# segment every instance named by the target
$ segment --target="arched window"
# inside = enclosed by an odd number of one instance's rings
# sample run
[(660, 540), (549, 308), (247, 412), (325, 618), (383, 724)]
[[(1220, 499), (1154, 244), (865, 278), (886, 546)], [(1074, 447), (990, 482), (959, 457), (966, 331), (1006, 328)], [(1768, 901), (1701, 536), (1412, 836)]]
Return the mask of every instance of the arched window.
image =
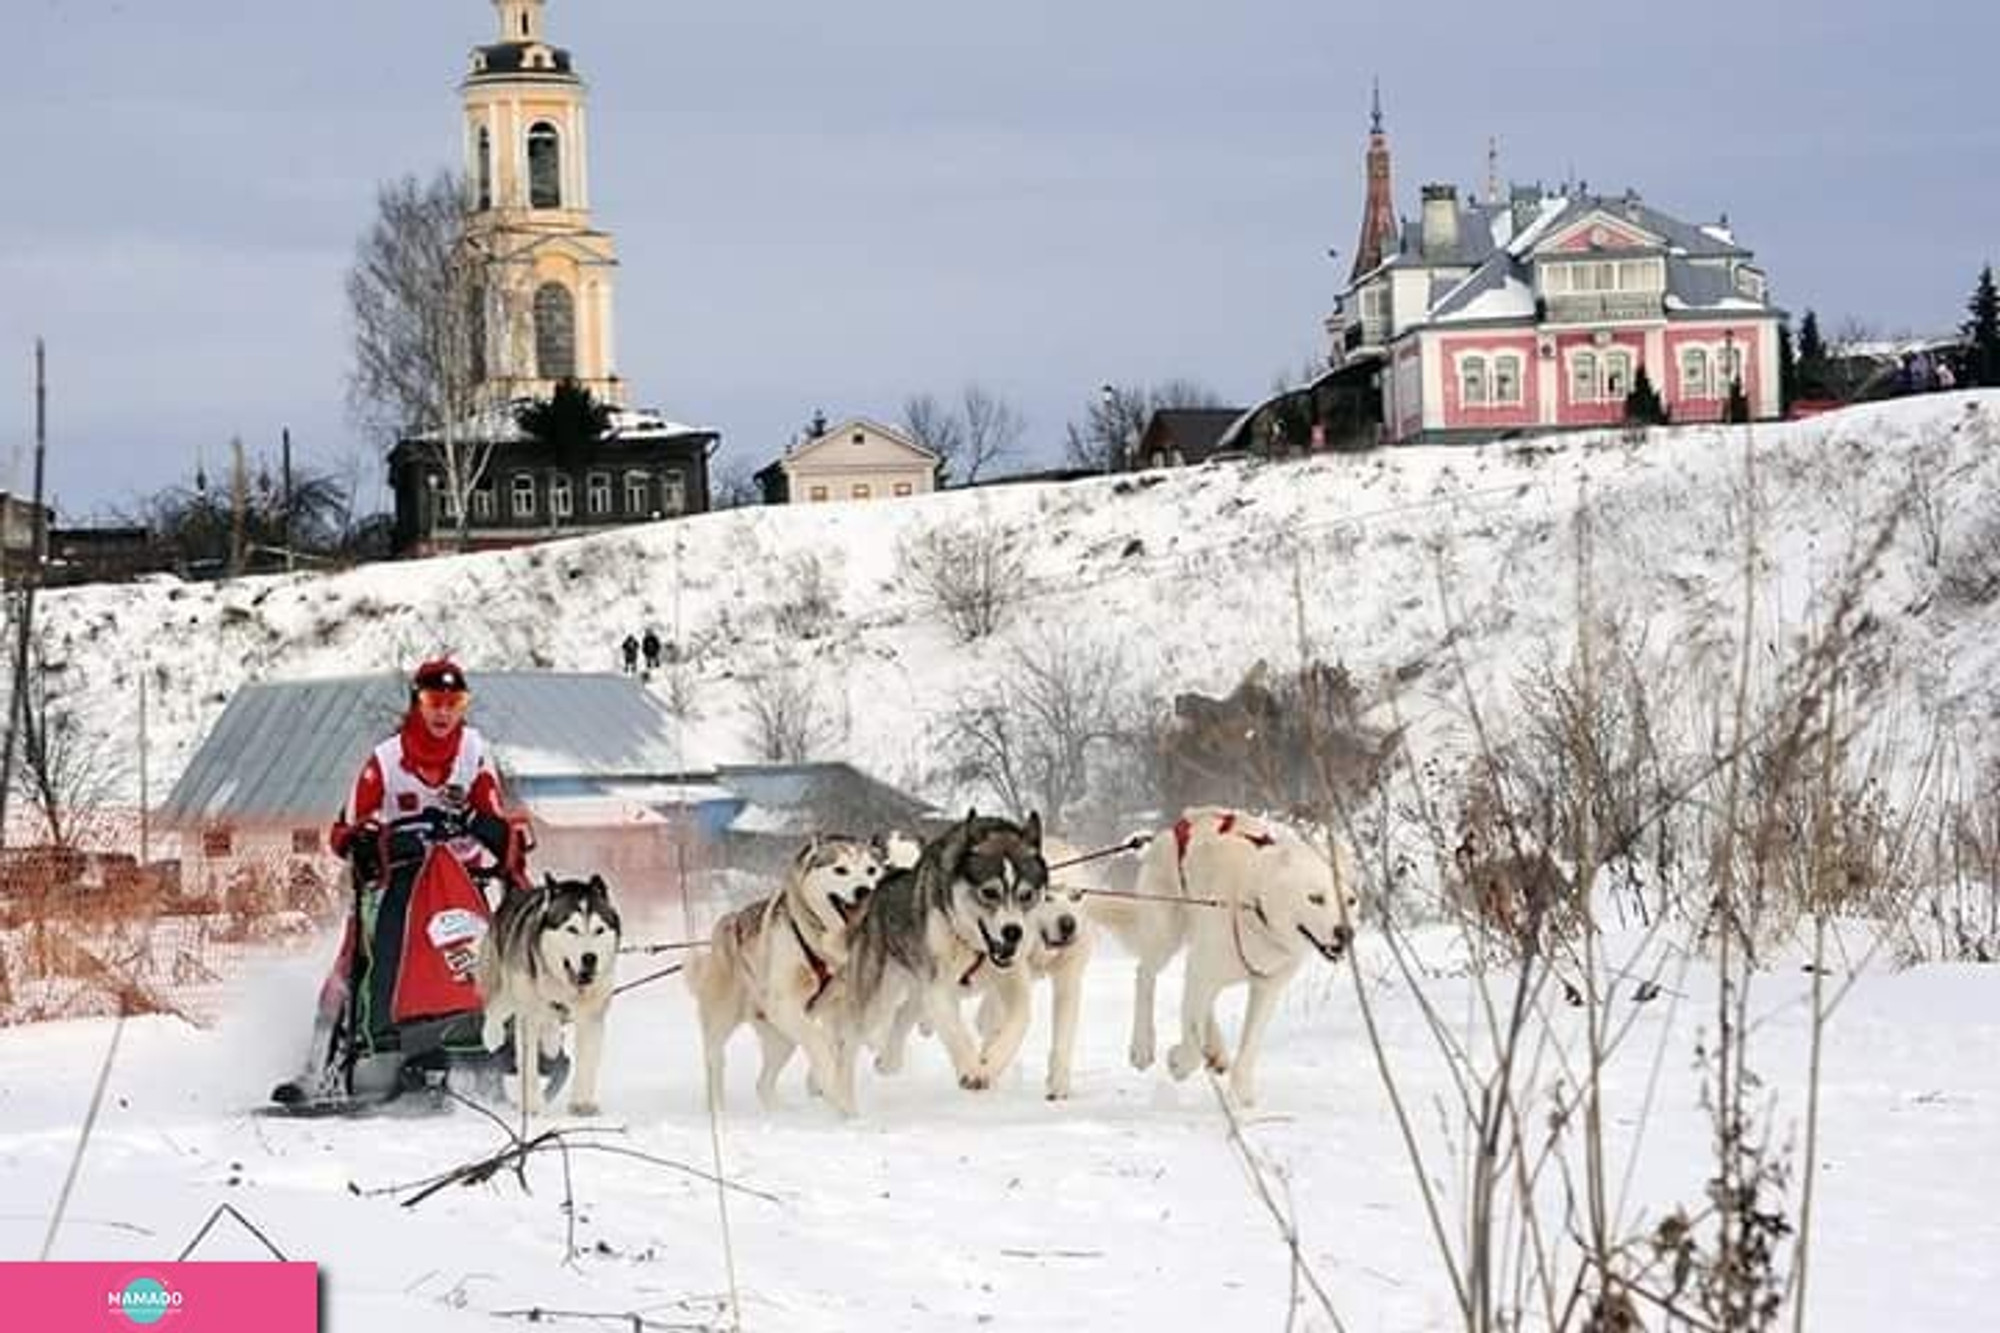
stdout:
[(1588, 352), (1580, 352), (1575, 355), (1572, 365), (1572, 402), (1593, 401), (1598, 398), (1597, 361), (1595, 354)]
[(491, 132), (483, 126), (477, 131), (475, 169), (477, 208), (482, 211), (491, 209), (493, 205), (493, 166)]
[(1465, 407), (1486, 406), (1488, 398), (1487, 364), (1485, 358), (1478, 356), (1464, 356), (1458, 360), (1461, 384), (1461, 402)]
[(1631, 388), (1631, 362), (1630, 353), (1617, 351), (1606, 354), (1606, 373), (1605, 396), (1611, 399), (1622, 401)]
[(573, 517), (573, 495), (571, 478), (566, 475), (558, 474), (551, 479), (549, 486), (549, 498), (551, 513), (557, 519), (569, 519)]
[(650, 473), (642, 471), (629, 471), (624, 476), (625, 513), (632, 515), (641, 515), (650, 513), (652, 490)]
[(1697, 347), (1684, 350), (1682, 365), (1682, 397), (1693, 399), (1710, 397), (1707, 352), (1701, 348)]
[(1520, 357), (1512, 355), (1501, 355), (1494, 358), (1493, 399), (1494, 403), (1519, 404), (1521, 399)]
[(574, 298), (565, 286), (551, 281), (537, 289), (533, 299), (537, 372), (539, 378), (555, 380), (573, 378), (576, 374)]
[(534, 516), (536, 508), (536, 485), (532, 474), (523, 472), (514, 475), (511, 486), (512, 514), (515, 519), (528, 519)]
[(528, 161), (530, 192), (530, 206), (534, 208), (562, 208), (560, 139), (556, 127), (548, 122), (538, 122), (528, 131)]

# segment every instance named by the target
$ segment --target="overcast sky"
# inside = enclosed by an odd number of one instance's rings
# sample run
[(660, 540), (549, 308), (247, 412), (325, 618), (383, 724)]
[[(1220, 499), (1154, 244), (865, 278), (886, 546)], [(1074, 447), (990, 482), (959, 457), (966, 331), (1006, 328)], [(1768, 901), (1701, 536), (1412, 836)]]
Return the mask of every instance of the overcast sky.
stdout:
[[(592, 203), (621, 248), (618, 355), (639, 402), (725, 432), (725, 454), (766, 461), (816, 408), (894, 420), (909, 393), (984, 381), (1027, 415), (1030, 451), (1047, 460), (1098, 384), (1190, 377), (1246, 401), (1323, 349), (1320, 327), (1359, 233), (1369, 78), (1382, 77), (1400, 212), (1414, 214), (1423, 181), (1483, 182), (1488, 135), (1498, 135), (1506, 177), (1625, 189), (1693, 222), (1727, 213), (1789, 309), (1817, 308), (1829, 333), (1853, 316), (1887, 332), (1954, 326), (1980, 264), (2000, 258), (2000, 118), (1990, 109), (2000, 7), (1972, 0), (1590, 6), (1451, 0), (1404, 6), (1309, 0), (1019, 0), (976, 6), (905, 0), (853, 4), (551, 0), (548, 30), (591, 84)], [(0, 452), (27, 458), (33, 336), (50, 341), (53, 491), (68, 518), (131, 505), (141, 494), (224, 460), (231, 435), (270, 450), (287, 424), (305, 458), (334, 467), (369, 450), (346, 420), (343, 275), (382, 178), (457, 163), (459, 77), (497, 25), (489, 0), (7, 0), (11, 58), (0, 95), (12, 166), (0, 203), (0, 391), (14, 398)]]

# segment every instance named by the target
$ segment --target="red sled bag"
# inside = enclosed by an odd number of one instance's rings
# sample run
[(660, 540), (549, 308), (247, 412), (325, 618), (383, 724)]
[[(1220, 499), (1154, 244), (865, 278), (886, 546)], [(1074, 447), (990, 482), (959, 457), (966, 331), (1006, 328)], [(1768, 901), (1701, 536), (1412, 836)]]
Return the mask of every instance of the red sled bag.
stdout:
[(445, 1017), (476, 1011), (482, 1007), (474, 976), (479, 949), (491, 923), (485, 896), (456, 857), (443, 847), (432, 847), (413, 887), (404, 924), (401, 959), (391, 1005), (391, 1021), (398, 1025), (412, 1020)]

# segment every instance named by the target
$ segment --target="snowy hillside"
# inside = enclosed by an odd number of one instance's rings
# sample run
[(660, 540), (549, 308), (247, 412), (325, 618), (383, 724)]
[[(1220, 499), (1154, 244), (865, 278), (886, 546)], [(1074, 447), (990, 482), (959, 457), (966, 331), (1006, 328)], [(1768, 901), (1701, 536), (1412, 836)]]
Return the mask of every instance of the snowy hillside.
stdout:
[[(469, 1108), (423, 1119), (281, 1121), (246, 1114), (295, 1063), (331, 939), (233, 977), (212, 1030), (157, 1016), (0, 1028), (0, 1260), (38, 1254), (108, 1051), (117, 1054), (52, 1259), (173, 1257), (225, 1203), (265, 1237), (225, 1222), (193, 1257), (319, 1261), (330, 1328), (429, 1333), (516, 1327), (722, 1329), (732, 1282), (747, 1330), (1333, 1329), (1393, 1333), (1464, 1328), (1459, 1276), (1438, 1255), (1470, 1250), (1471, 1107), (1497, 1062), (1493, 995), (1510, 974), (1455, 929), (1418, 920), (1395, 933), (1366, 918), (1348, 966), (1310, 963), (1280, 1002), (1261, 1064), (1261, 1101), (1234, 1126), (1208, 1082), (1128, 1068), (1132, 962), (1107, 944), (1087, 973), (1072, 1100), (1045, 1102), (1046, 999), (1016, 1068), (991, 1092), (961, 1093), (935, 1043), (921, 1042), (901, 1080), (863, 1074), (855, 1120), (807, 1099), (796, 1068), (775, 1113), (755, 1107), (753, 1040), (731, 1047), (728, 1114), (711, 1123), (691, 1002), (675, 979), (629, 992), (611, 1013), (602, 1114), (579, 1138), (656, 1161), (585, 1150), (485, 1182), (413, 1202), (417, 1185), (503, 1146), (502, 1128)], [(1576, 643), (1581, 600), (1595, 638), (1625, 646), (1700, 713), (1708, 673), (1731, 660), (1747, 594), (1770, 671), (1830, 615), (1825, 601), (1864, 551), (1852, 665), (1876, 686), (1877, 740), (1902, 725), (1905, 754), (1940, 723), (1967, 768), (2000, 752), (1988, 727), (2000, 671), (2000, 395), (1947, 395), (1791, 425), (1387, 452), (1282, 465), (1228, 464), (1055, 487), (1000, 487), (915, 501), (725, 514), (504, 554), (377, 567), (342, 576), (77, 590), (46, 600), (57, 686), (94, 734), (129, 749), (146, 672), (155, 799), (243, 680), (389, 669), (444, 647), (481, 666), (616, 670), (616, 643), (649, 623), (683, 646), (689, 669), (653, 683), (695, 703), (681, 739), (688, 766), (752, 758), (747, 702), (774, 672), (803, 684), (837, 726), (827, 749), (940, 801), (957, 798), (943, 723), (1021, 654), (1062, 641), (1116, 653), (1135, 698), (1226, 692), (1254, 661), (1339, 660), (1412, 730), (1420, 763), (1466, 745), (1471, 708), (1503, 728), (1519, 674)], [(1996, 1070), (2000, 977), (1992, 967), (1865, 960), (1866, 924), (1844, 920), (1820, 969), (1796, 934), (1772, 932), (1734, 1031), (1751, 1041), (1749, 1112), (1779, 1161), (1778, 1216), (1797, 1221), (1803, 1180), (1815, 1182), (1807, 1329), (1980, 1333), (2000, 1298)], [(1608, 1228), (1632, 1244), (1620, 1261), (1664, 1289), (1673, 1266), (1652, 1253), (1662, 1223), (1712, 1197), (1718, 959), (1696, 894), (1656, 935), (1609, 920), (1588, 968), (1601, 1009), (1563, 1003), (1577, 955), (1557, 950), (1513, 1082), (1518, 1133), (1549, 1138), (1533, 1189), (1561, 1285), (1582, 1271), (1576, 1123), (1592, 1013), (1615, 1032), (1601, 1067)], [(985, 531), (1021, 555), (1027, 583), (995, 641), (963, 647), (912, 591), (899, 551), (943, 528)], [(1328, 1301), (1301, 1293), (1273, 1210), (1295, 1221), (1300, 1259)], [(1583, 1327), (1581, 1312), (1547, 1318), (1519, 1285), (1526, 1327)], [(1519, 1237), (1500, 1243), (1502, 1277), (1535, 1267)], [(1158, 1013), (1169, 1025), (1181, 999), (1178, 966), (1163, 975)], [(1802, 1145), (1811, 1069), (1819, 1069), (1817, 1143)], [(734, 1192), (724, 1219), (706, 1172), (718, 1154)], [(1959, 878), (1987, 914), (1994, 898), (1975, 870)], [(1239, 989), (1220, 1008), (1232, 1032), (1243, 1008)]]
[[(1135, 699), (1168, 700), (1179, 690), (1226, 691), (1259, 658), (1288, 669), (1303, 655), (1342, 662), (1379, 696), (1394, 681), (1398, 707), (1436, 740), (1460, 712), (1458, 674), (1439, 652), (1447, 634), (1490, 703), (1519, 671), (1575, 639), (1577, 584), (1575, 513), (1588, 500), (1593, 603), (1627, 635), (1682, 652), (1725, 642), (1740, 627), (1747, 441), (1760, 493), (1758, 609), (1774, 643), (1814, 623), (1826, 587), (1890, 512), (1903, 515), (1865, 593), (1880, 662), (1908, 704), (1975, 719), (1991, 713), (2000, 648), (1983, 611), (1939, 594), (1945, 572), (1988, 559), (2000, 503), (2000, 394), (1946, 394), (1781, 426), (1680, 429), (1638, 446), (1614, 432), (1523, 444), (1403, 449), (1277, 465), (1233, 463), (1063, 485), (995, 487), (902, 501), (737, 511), (504, 553), (382, 565), (334, 577), (286, 576), (187, 586), (171, 580), (52, 594), (43, 602), (60, 692), (86, 726), (131, 754), (137, 730), (137, 672), (149, 673), (151, 794), (159, 800), (238, 684), (251, 680), (401, 668), (441, 647), (480, 667), (616, 670), (618, 641), (650, 624), (681, 645), (689, 665), (670, 686), (694, 704), (682, 741), (688, 766), (753, 759), (747, 689), (779, 672), (801, 682), (830, 728), (821, 757), (844, 757), (937, 800), (956, 798), (938, 724), (1002, 670), (1008, 651), (1059, 641), (1116, 654)], [(1027, 585), (997, 638), (967, 650), (923, 606), (898, 555), (903, 544), (945, 527), (984, 533), (1020, 554)], [(828, 613), (801, 604), (802, 585), (818, 580)]]

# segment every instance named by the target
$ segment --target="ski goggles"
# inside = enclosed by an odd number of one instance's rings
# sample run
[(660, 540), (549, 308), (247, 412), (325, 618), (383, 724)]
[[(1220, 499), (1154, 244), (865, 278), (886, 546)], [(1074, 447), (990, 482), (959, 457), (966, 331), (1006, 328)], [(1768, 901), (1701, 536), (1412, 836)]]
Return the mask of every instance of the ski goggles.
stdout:
[(445, 712), (462, 717), (470, 707), (471, 693), (465, 690), (423, 688), (417, 691), (417, 702), (422, 709)]

